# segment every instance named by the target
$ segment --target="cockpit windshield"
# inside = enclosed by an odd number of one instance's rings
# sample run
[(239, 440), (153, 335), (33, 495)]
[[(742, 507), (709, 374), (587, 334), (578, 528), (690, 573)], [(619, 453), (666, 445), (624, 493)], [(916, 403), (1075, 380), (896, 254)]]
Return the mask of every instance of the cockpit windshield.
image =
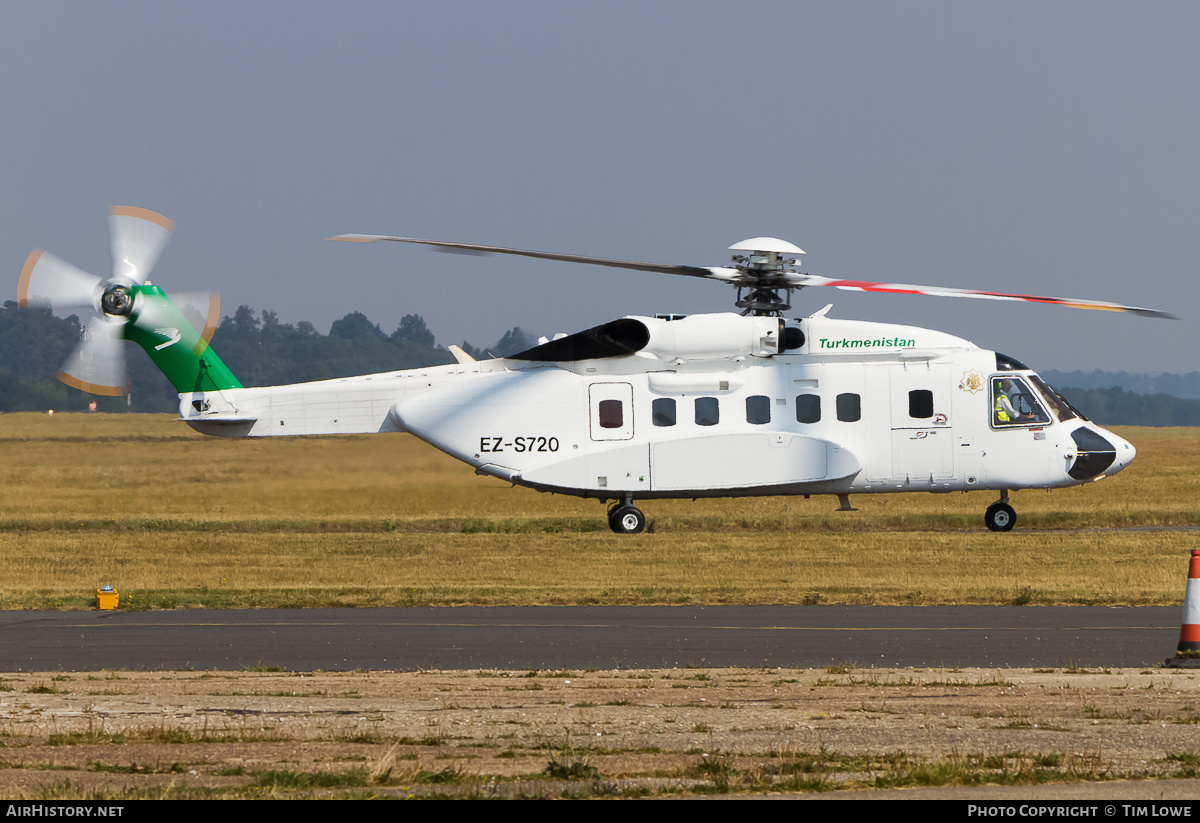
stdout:
[(1077, 418), (1088, 420), (1085, 416), (1076, 409), (1064, 398), (1060, 395), (1041, 378), (1035, 374), (1028, 376), (1050, 407), (1057, 419), (1062, 422)]

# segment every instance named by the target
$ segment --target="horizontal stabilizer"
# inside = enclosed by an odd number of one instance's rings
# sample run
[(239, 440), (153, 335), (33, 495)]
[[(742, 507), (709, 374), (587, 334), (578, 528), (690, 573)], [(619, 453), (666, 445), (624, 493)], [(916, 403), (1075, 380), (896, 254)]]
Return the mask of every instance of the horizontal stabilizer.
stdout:
[(239, 415), (206, 415), (202, 417), (186, 417), (177, 419), (185, 422), (194, 430), (205, 435), (229, 437), (246, 437), (257, 422), (259, 418)]

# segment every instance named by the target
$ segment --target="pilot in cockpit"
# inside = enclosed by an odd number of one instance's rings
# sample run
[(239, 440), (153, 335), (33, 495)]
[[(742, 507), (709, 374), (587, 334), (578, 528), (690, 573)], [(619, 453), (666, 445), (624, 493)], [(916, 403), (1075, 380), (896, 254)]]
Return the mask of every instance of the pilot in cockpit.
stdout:
[(1012, 380), (1006, 378), (998, 380), (995, 386), (995, 398), (994, 411), (996, 424), (1000, 425), (1017, 422), (1021, 416), (1015, 409), (1011, 397), (1015, 396), (1018, 391)]

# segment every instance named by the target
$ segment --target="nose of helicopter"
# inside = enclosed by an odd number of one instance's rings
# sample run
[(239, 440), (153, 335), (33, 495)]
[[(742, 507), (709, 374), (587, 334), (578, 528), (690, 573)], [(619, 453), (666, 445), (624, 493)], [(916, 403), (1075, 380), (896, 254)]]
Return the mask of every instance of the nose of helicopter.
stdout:
[(1136, 449), (1131, 443), (1107, 430), (1102, 430), (1106, 439), (1110, 441), (1115, 448), (1116, 453), (1112, 468), (1108, 474), (1113, 474), (1122, 470), (1132, 462), (1136, 455)]
[(1075, 459), (1068, 472), (1069, 476), (1078, 481), (1085, 481), (1111, 475), (1121, 470), (1134, 459), (1136, 452), (1132, 444), (1111, 432), (1090, 424), (1084, 424), (1070, 433), (1077, 450)]

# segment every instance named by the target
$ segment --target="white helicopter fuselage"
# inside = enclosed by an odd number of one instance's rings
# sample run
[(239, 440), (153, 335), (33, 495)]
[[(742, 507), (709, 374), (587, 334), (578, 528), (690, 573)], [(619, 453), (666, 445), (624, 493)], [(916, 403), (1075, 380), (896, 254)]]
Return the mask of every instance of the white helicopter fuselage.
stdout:
[(17, 286), (18, 304), (91, 310), (89, 329), (59, 372), (60, 380), (83, 391), (116, 396), (126, 393), (122, 340), (137, 342), (179, 392), (182, 418), (201, 433), (237, 437), (409, 432), (485, 474), (543, 491), (616, 501), (607, 516), (613, 532), (636, 535), (647, 525), (634, 499), (835, 494), (847, 510), (851, 493), (1000, 489), (1001, 495), (985, 512), (985, 525), (996, 532), (1012, 530), (1016, 518), (1007, 496), (1011, 489), (1069, 486), (1100, 479), (1126, 467), (1136, 454), (1129, 443), (1089, 422), (1023, 364), (947, 334), (904, 326), (830, 319), (826, 308), (804, 319), (784, 320), (793, 292), (810, 287), (1036, 303), (1170, 319), (1165, 311), (1093, 300), (830, 278), (800, 271), (801, 248), (779, 238), (757, 237), (734, 244), (730, 265), (713, 267), (654, 263), (384, 235), (344, 234), (330, 239), (355, 243), (388, 242), (707, 279), (733, 286), (740, 314), (628, 317), (555, 339), (505, 358), (477, 362), (454, 348), (458, 364), (275, 387), (245, 389), (208, 345), (219, 314), (215, 295), (194, 295), (177, 308), (148, 277), (172, 229), (169, 218), (142, 208), (115, 205), (110, 211), (114, 276), (103, 280), (36, 248), (26, 259)]
[(200, 432), (232, 437), (407, 431), (485, 474), (542, 491), (613, 500), (775, 495), (868, 493), (1065, 487), (1103, 478), (1127, 466), (1136, 453), (1127, 441), (1088, 422), (1023, 365), (962, 339), (933, 330), (814, 316), (797, 320), (716, 314), (673, 318), (630, 317), (549, 342), (512, 357), (278, 387), (235, 389), (180, 395), (183, 419)]

